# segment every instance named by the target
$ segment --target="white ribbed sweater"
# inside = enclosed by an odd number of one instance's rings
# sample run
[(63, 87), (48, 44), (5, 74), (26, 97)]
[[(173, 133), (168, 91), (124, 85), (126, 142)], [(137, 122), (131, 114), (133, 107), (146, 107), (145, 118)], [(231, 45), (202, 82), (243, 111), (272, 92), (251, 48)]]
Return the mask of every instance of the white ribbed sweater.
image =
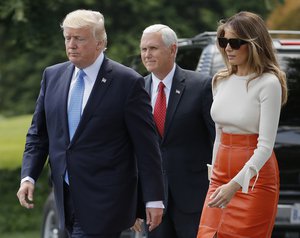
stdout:
[(266, 73), (260, 77), (255, 79), (250, 82), (247, 89), (247, 81), (251, 75), (243, 76), (232, 75), (227, 79), (219, 81), (213, 91), (214, 100), (211, 109), (211, 114), (216, 126), (216, 137), (214, 145), (212, 164), (214, 164), (218, 147), (220, 142), (221, 131), (234, 134), (259, 134), (258, 143), (253, 155), (237, 175), (232, 179), (241, 185), (243, 193), (247, 193), (250, 179), (257, 174), (257, 179), (260, 170), (272, 154), (277, 131), (281, 107), (281, 86), (278, 79), (274, 74)]

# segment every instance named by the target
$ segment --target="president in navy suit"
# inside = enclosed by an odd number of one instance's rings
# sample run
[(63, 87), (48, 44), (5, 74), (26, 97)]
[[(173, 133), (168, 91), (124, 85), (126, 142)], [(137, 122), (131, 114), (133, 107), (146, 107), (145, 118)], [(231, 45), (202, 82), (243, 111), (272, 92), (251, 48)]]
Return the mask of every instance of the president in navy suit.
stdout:
[[(136, 218), (137, 196), (137, 177), (139, 177), (150, 232), (160, 224), (164, 207), (162, 201), (164, 197), (161, 162), (158, 139), (153, 119), (150, 98), (144, 87), (144, 79), (135, 71), (109, 59), (104, 54), (107, 42), (103, 15), (99, 12), (87, 10), (77, 10), (68, 14), (61, 25), (65, 41), (66, 51), (69, 61), (48, 67), (44, 70), (40, 91), (31, 125), (27, 134), (21, 173), (21, 184), (17, 194), (20, 204), (27, 208), (34, 208), (33, 200), (34, 186), (48, 158), (59, 217), (59, 225), (61, 229), (67, 229), (69, 236), (73, 238), (114, 238), (119, 237), (122, 230), (132, 226)], [(69, 131), (71, 127), (70, 114), (71, 95), (80, 77), (84, 84), (79, 87), (82, 93), (80, 115), (80, 121), (74, 130), (74, 134)], [(81, 76), (76, 75), (80, 71)]]
[[(163, 170), (165, 189), (166, 193), (164, 203), (165, 207), (165, 211), (162, 222), (158, 228), (148, 234), (148, 238), (195, 238), (197, 234), (202, 208), (208, 187), (207, 164), (211, 163), (213, 145), (215, 134), (214, 124), (210, 115), (210, 109), (212, 101), (211, 84), (211, 77), (201, 74), (197, 72), (183, 69), (176, 65), (175, 60), (178, 48), (177, 37), (174, 31), (166, 25), (156, 24), (146, 28), (143, 32), (140, 43), (141, 57), (144, 65), (151, 74), (145, 77), (146, 82), (145, 87), (151, 97), (154, 116), (156, 120), (157, 129), (160, 136), (159, 140), (163, 163)], [(156, 110), (157, 102), (161, 97), (160, 91), (164, 93), (165, 107), (164, 123), (161, 122), (162, 118)], [(159, 91), (161, 86), (163, 86), (163, 90)]]

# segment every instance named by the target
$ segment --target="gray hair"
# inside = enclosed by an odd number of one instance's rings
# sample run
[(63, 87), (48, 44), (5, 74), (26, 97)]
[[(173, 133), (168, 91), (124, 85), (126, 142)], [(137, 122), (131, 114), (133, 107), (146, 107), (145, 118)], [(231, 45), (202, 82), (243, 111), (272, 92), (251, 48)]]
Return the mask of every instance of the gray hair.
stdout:
[(172, 44), (176, 44), (176, 47), (178, 47), (178, 39), (176, 34), (171, 28), (166, 25), (160, 24), (155, 24), (146, 28), (143, 32), (143, 34), (147, 33), (151, 33), (160, 32), (162, 36), (162, 39), (165, 45), (167, 46), (171, 46)]
[(88, 27), (91, 28), (93, 34), (95, 39), (100, 41), (102, 40), (107, 41), (107, 35), (105, 29), (104, 21), (104, 17), (100, 12), (96, 11), (80, 9), (81, 10), (76, 10), (67, 14), (61, 26), (62, 29), (69, 28), (75, 28), (75, 29)]

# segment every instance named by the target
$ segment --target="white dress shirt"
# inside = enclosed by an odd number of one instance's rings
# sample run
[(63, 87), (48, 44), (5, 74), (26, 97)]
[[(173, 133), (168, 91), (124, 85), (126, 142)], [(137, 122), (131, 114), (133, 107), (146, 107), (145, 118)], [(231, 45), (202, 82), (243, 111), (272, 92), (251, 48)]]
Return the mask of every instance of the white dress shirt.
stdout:
[[(102, 64), (104, 59), (104, 56), (103, 51), (97, 58), (93, 64), (83, 69), (86, 75), (84, 77), (84, 81), (85, 85), (83, 98), (82, 105), (82, 112), (83, 112), (95, 82), (100, 68)], [(70, 93), (74, 86), (77, 74), (80, 69), (76, 67), (75, 68), (72, 78), (69, 90), (68, 103), (69, 105), (70, 97)]]
[(175, 71), (176, 66), (175, 63), (172, 69), (163, 80), (158, 79), (152, 72), (152, 78), (151, 97), (151, 102), (153, 110), (154, 110), (154, 108), (156, 100), (158, 93), (158, 87), (160, 82), (163, 82), (165, 86), (164, 89), (164, 90), (166, 97), (166, 106), (168, 106), (169, 97), (171, 89), (173, 79)]

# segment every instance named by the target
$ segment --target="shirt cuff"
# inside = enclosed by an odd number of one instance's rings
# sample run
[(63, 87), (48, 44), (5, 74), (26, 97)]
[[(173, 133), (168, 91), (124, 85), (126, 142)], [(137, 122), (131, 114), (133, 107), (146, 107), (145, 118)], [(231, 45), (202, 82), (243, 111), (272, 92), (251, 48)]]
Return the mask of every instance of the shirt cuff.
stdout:
[(33, 184), (35, 184), (35, 180), (28, 176), (26, 177), (21, 180), (21, 184), (24, 182), (28, 181), (32, 183)]
[(165, 208), (162, 201), (152, 201), (150, 202), (146, 202), (146, 208)]

